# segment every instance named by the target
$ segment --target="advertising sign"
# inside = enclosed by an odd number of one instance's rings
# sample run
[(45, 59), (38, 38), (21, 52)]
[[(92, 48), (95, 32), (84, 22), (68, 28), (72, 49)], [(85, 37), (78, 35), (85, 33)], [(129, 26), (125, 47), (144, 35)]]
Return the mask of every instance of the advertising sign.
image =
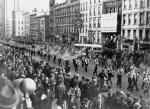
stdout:
[(117, 13), (111, 13), (107, 14), (102, 14), (101, 19), (101, 32), (111, 33), (114, 32), (112, 33), (116, 32), (117, 32)]

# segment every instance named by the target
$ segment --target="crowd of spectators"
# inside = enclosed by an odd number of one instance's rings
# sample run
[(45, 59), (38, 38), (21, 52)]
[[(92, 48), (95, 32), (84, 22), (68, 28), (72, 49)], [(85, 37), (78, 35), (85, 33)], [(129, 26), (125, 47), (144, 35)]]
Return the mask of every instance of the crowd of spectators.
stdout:
[[(47, 60), (52, 61), (51, 58), (54, 58), (54, 63), (56, 57), (54, 56), (55, 57), (48, 55), (44, 56), (41, 52), (37, 53), (33, 50), (32, 52), (23, 50), (17, 47), (17, 48), (6, 47), (4, 55), (5, 63), (8, 69), (5, 73), (5, 77), (6, 75), (12, 82), (20, 78), (30, 78), (34, 80), (37, 86), (36, 92), (32, 94), (31, 93), (30, 98), (32, 102), (33, 109), (42, 109), (42, 107), (47, 105), (48, 103), (48, 109), (52, 109), (52, 105), (55, 100), (57, 99), (57, 100), (56, 104), (62, 108), (63, 109), (67, 109), (65, 108), (72, 109), (110, 109), (110, 107), (112, 107), (111, 109), (149, 109), (150, 105), (148, 101), (141, 95), (139, 98), (132, 96), (131, 91), (128, 93), (126, 93), (122, 91), (112, 91), (112, 86), (111, 86), (112, 82), (111, 79), (114, 75), (111, 71), (111, 69), (105, 60), (101, 62), (105, 69), (110, 69), (107, 76), (103, 71), (98, 74), (96, 69), (93, 73), (93, 77), (90, 79), (84, 76), (80, 78), (80, 76), (78, 73), (73, 75), (70, 71), (68, 63), (67, 62), (66, 66), (61, 65), (57, 67), (50, 65), (48, 61), (45, 61), (41, 59), (42, 58), (46, 58)], [(117, 84), (121, 89), (121, 81), (118, 73), (118, 79)], [(116, 57), (114, 57), (114, 61), (117, 61), (122, 59), (122, 54), (119, 60), (116, 54)], [(112, 66), (117, 69), (119, 68), (121, 71), (121, 66), (117, 67), (118, 63), (118, 61), (115, 66)], [(37, 54), (40, 58), (41, 57), (40, 59), (36, 59), (34, 56)], [(124, 57), (128, 57), (125, 52)], [(135, 58), (135, 56), (130, 56), (130, 58)], [(26, 53), (30, 53), (27, 56)], [(97, 59), (97, 57), (96, 57), (92, 59)], [(80, 58), (82, 59), (80, 60), (84, 59), (86, 58)], [(85, 64), (82, 66), (85, 67)], [(110, 82), (111, 84), (107, 84)], [(43, 108), (46, 109), (46, 107)], [(85, 71), (87, 70), (86, 68)]]

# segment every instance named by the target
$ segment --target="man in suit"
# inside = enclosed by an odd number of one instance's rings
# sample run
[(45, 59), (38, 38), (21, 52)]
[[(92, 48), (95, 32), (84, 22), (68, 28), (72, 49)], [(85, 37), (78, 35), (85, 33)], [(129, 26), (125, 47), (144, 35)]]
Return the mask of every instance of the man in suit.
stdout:
[(66, 96), (67, 92), (66, 87), (64, 84), (64, 82), (61, 78), (59, 81), (59, 83), (56, 87), (56, 94), (55, 92), (57, 100), (57, 105), (60, 105), (61, 106), (63, 102), (64, 101), (65, 101)]
[(104, 99), (101, 93), (100, 93), (92, 100), (92, 104), (90, 108), (91, 109), (104, 109), (104, 102), (103, 104), (104, 100)]

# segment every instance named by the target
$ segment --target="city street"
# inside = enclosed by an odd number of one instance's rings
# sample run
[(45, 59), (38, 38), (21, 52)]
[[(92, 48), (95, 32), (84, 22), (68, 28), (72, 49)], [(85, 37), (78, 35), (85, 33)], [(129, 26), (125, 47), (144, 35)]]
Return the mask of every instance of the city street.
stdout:
[(0, 0), (0, 109), (150, 109), (150, 0)]
[[(123, 75), (122, 84), (123, 82), (122, 87), (121, 89), (116, 86), (117, 79), (116, 75), (112, 78), (113, 85), (112, 86), (113, 91), (115, 92), (116, 90), (120, 90), (126, 92), (126, 93), (128, 92), (127, 89), (128, 84), (127, 80), (127, 76), (125, 75)], [(80, 76), (80, 80), (82, 76), (84, 76), (90, 79), (92, 78), (92, 74), (94, 69), (94, 64), (91, 62), (88, 67), (88, 72), (85, 72), (83, 68), (80, 66), (79, 67), (78, 73)], [(142, 79), (141, 77), (138, 81), (138, 85), (139, 91), (134, 90), (132, 94), (136, 97), (139, 97), (139, 95), (143, 95), (143, 91), (141, 87), (142, 85)], [(75, 72), (74, 69), (72, 62), (70, 62), (71, 71), (70, 71), (72, 74), (73, 75), (77, 73)], [(52, 58), (50, 62), (49, 60), (49, 64), (51, 64), (53, 66), (58, 67), (58, 63), (57, 60), (55, 64), (53, 61), (53, 60)], [(56, 101), (53, 102), (53, 108), (51, 109), (56, 109), (57, 105), (55, 103)], [(150, 100), (150, 96), (145, 96), (145, 97), (149, 102)], [(145, 65), (141, 64), (140, 67), (141, 65), (141, 69), (145, 69)], [(99, 66), (98, 73), (100, 73), (102, 69), (101, 66), (100, 68)], [(111, 63), (110, 59), (109, 58), (108, 60), (107, 60), (110, 65)], [(62, 65), (65, 65), (65, 63), (66, 62), (62, 61)], [(150, 67), (148, 67), (149, 72), (150, 71)], [(39, 59), (41, 58), (38, 57), (34, 57)], [(45, 109), (45, 104), (43, 108), (44, 109)], [(116, 74), (116, 73), (114, 70), (114, 74)]]

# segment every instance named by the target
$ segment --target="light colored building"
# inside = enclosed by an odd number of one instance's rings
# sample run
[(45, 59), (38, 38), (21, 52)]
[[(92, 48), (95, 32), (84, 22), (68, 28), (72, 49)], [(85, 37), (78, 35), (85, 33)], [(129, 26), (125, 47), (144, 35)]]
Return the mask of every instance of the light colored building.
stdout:
[(82, 43), (86, 43), (88, 41), (88, 37), (89, 23), (89, 0), (80, 0), (80, 12), (82, 15), (82, 21), (83, 25), (82, 23), (82, 28), (80, 29), (79, 38), (79, 42)]
[(102, 7), (102, 2), (104, 1), (100, 0), (89, 0), (89, 14), (88, 19), (89, 17), (88, 21), (89, 19), (88, 23), (89, 22), (88, 28), (88, 32), (92, 31), (92, 36), (94, 37), (92, 37), (89, 35), (88, 37), (90, 42), (93, 43), (102, 43), (102, 41), (101, 37), (102, 39), (101, 34), (101, 21)]
[[(148, 49), (150, 45), (149, 46), (150, 42), (150, 0), (123, 0), (122, 5), (122, 29), (121, 33), (122, 37), (127, 38), (125, 39), (131, 40), (129, 44), (127, 41), (123, 46), (127, 46), (129, 49), (134, 50), (141, 48), (146, 48)], [(146, 46), (148, 47), (143, 47)]]
[(23, 16), (24, 12), (20, 10), (16, 10), (12, 12), (12, 36), (24, 36), (24, 20)]
[(0, 38), (3, 38), (5, 35), (5, 0), (0, 0)]
[(80, 1), (78, 0), (66, 0), (66, 2), (59, 4), (55, 4), (55, 9), (54, 7), (55, 12), (54, 13), (55, 16), (54, 20), (54, 24), (55, 36), (61, 37), (64, 42), (68, 42), (79, 41), (79, 29), (76, 25), (76, 21), (81, 17), (80, 10)]

